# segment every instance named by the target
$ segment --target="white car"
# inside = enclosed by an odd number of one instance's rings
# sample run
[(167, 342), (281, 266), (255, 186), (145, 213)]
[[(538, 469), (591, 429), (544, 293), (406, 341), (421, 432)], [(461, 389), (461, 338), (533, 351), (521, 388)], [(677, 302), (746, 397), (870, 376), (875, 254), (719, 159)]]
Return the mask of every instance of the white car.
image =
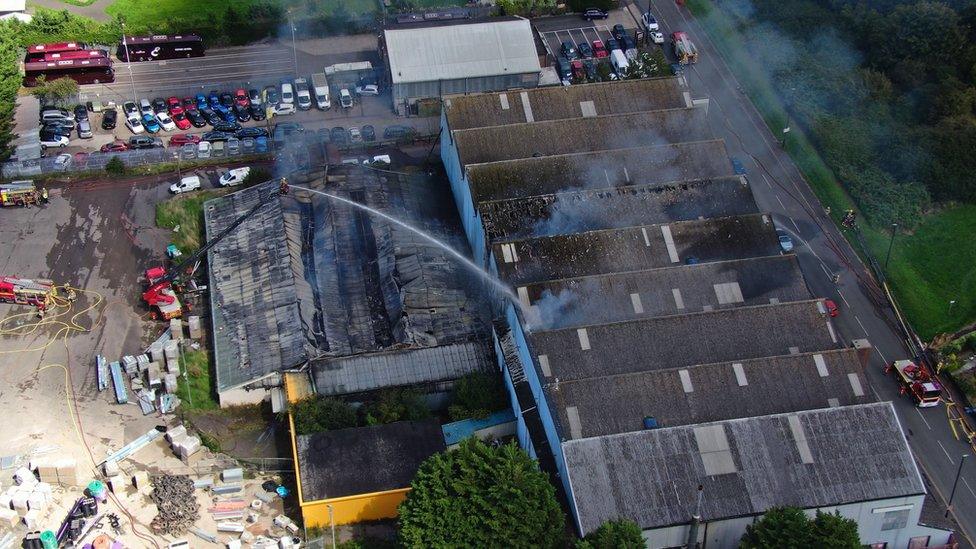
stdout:
[(781, 230), (777, 230), (777, 235), (781, 249), (785, 253), (792, 251), (795, 247), (791, 238), (785, 231)]
[(296, 111), (294, 103), (279, 103), (274, 109), (274, 114), (277, 116), (294, 114)]
[(183, 177), (180, 181), (171, 185), (169, 189), (171, 193), (176, 194), (197, 190), (201, 188), (201, 182), (199, 176), (191, 176)]
[(388, 165), (392, 163), (390, 155), (377, 155), (372, 157), (372, 159), (364, 162), (366, 164), (384, 164)]
[(176, 125), (171, 118), (166, 112), (160, 112), (155, 115), (157, 121), (163, 130), (168, 131), (172, 131), (176, 129)]
[(56, 147), (61, 148), (68, 146), (70, 142), (68, 137), (52, 133), (40, 132), (40, 145), (42, 149), (52, 148)]
[(649, 31), (659, 31), (659, 26), (658, 22), (654, 16), (650, 12), (646, 12), (642, 14), (642, 21), (645, 27)]
[(154, 114), (154, 110), (151, 103), (148, 99), (144, 98), (140, 100), (139, 105), (140, 112), (143, 116), (147, 114), (152, 115)]
[(250, 167), (242, 167), (240, 168), (233, 169), (223, 174), (219, 179), (218, 184), (223, 187), (235, 186), (241, 184), (248, 175), (250, 171)]
[(341, 88), (339, 95), (340, 99), (340, 103), (343, 108), (349, 108), (353, 106), (353, 99), (351, 94), (347, 88)]
[(144, 132), (144, 127), (141, 121), (138, 117), (138, 115), (132, 115), (126, 119), (126, 125), (130, 130), (134, 134), (139, 134)]
[(378, 96), (379, 94), (378, 85), (369, 84), (364, 86), (357, 86), (355, 89), (356, 94), (362, 96), (368, 95), (373, 96)]
[(649, 33), (653, 43), (658, 44), (663, 44), (665, 40), (663, 33), (655, 31)]
[(281, 103), (292, 104), (294, 101), (294, 97), (292, 84), (287, 82), (283, 82), (280, 87), (281, 99)]
[(72, 163), (72, 155), (64, 153), (57, 156), (54, 162), (54, 167), (58, 170), (63, 171), (70, 167)]
[(210, 158), (212, 146), (210, 142), (206, 141), (200, 141), (197, 146), (196, 154), (197, 158)]
[(355, 143), (361, 143), (363, 140), (360, 130), (354, 127), (348, 130), (348, 134), (350, 139), (350, 142)]

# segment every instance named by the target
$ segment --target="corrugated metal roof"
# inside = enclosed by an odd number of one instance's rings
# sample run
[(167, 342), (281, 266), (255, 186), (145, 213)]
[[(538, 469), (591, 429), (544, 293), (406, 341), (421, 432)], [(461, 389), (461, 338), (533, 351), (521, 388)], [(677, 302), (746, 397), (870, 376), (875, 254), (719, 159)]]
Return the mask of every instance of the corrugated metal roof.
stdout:
[(393, 84), (541, 72), (532, 32), (528, 19), (512, 20), (471, 24), (384, 30)]

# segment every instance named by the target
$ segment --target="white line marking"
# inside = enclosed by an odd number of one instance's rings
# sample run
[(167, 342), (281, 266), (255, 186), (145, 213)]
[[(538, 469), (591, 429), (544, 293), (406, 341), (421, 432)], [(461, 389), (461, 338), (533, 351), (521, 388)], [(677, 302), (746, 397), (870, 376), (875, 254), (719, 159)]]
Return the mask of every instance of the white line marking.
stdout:
[(769, 188), (772, 188), (772, 186), (769, 180), (765, 174), (765, 173), (760, 172), (760, 174), (762, 178), (766, 183)]
[(829, 277), (831, 276), (830, 272), (827, 269), (825, 265), (821, 262), (820, 265), (825, 274)]
[(964, 478), (962, 478), (962, 479), (966, 486), (972, 494), (976, 497), (976, 492), (974, 492), (972, 488), (969, 484), (967, 480)]
[(776, 198), (779, 203), (781, 207), (784, 211), (786, 210), (786, 206), (785, 205), (779, 196), (776, 196)]
[(924, 416), (919, 410), (916, 406), (914, 409), (918, 414), (929, 430), (931, 430), (931, 426), (928, 423)]
[(954, 460), (951, 458), (948, 452), (943, 445), (941, 441), (937, 441), (939, 445), (945, 454), (947, 458), (950, 462), (952, 464), (954, 464)]
[(796, 228), (797, 232), (800, 232), (800, 229), (798, 225), (795, 220), (791, 217), (788, 216), (788, 218), (794, 226)]
[(886, 358), (883, 354), (878, 347), (874, 348), (879, 355), (882, 359), (885, 365), (889, 364), (888, 360)]
[(847, 307), (850, 308), (850, 305), (846, 298), (841, 291), (841, 290), (838, 289), (837, 292), (840, 296)]
[(868, 332), (861, 321), (860, 320), (856, 314), (854, 317), (855, 319), (861, 327), (864, 332), (865, 336), (869, 336)]

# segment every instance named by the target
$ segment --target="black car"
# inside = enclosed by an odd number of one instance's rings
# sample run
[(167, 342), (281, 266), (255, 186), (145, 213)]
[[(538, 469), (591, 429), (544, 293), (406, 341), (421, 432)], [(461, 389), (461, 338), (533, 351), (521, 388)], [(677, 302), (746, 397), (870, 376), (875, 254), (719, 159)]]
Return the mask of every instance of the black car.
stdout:
[(248, 107), (244, 107), (240, 105), (234, 105), (233, 110), (239, 122), (248, 122), (251, 118), (250, 110)]
[(598, 19), (607, 19), (609, 15), (608, 11), (596, 8), (588, 8), (580, 15), (584, 19), (590, 21)]
[(267, 137), (268, 133), (266, 129), (262, 128), (254, 127), (249, 127), (247, 128), (242, 128), (236, 132), (236, 136), (240, 139), (246, 138)]
[(222, 93), (219, 98), (220, 104), (228, 108), (228, 109), (234, 106), (235, 103), (233, 95), (229, 93)]
[(570, 80), (572, 77), (571, 66), (569, 61), (564, 58), (560, 57), (556, 59), (557, 63), (557, 68), (560, 78), (566, 80)]
[(147, 136), (143, 136), (133, 136), (129, 138), (128, 143), (130, 149), (149, 149), (163, 146), (162, 142), (160, 139)]
[(74, 108), (75, 119), (79, 121), (82, 120), (88, 120), (89, 118), (88, 112), (87, 108), (83, 105), (79, 105)]
[(215, 111), (211, 109), (201, 109), (200, 112), (211, 126), (215, 126), (224, 123), (224, 119), (220, 114)]
[(48, 121), (42, 126), (41, 131), (55, 133), (69, 137), (75, 126), (74, 122), (70, 121)]
[(305, 130), (303, 126), (299, 123), (289, 122), (282, 122), (275, 125), (275, 132), (277, 135), (280, 131), (285, 135), (287, 135), (298, 132), (304, 132)]
[(574, 43), (571, 41), (564, 41), (561, 46), (561, 52), (564, 57), (570, 60), (577, 59), (579, 56)]
[(581, 57), (585, 58), (589, 58), (593, 56), (593, 51), (589, 43), (585, 42), (581, 42), (578, 47), (579, 51)]
[(260, 90), (255, 89), (249, 89), (247, 93), (248, 93), (248, 99), (252, 105), (258, 105), (262, 103)]
[(155, 98), (152, 102), (152, 107), (155, 113), (168, 112), (168, 107), (167, 102), (162, 98)]
[(583, 64), (586, 75), (589, 81), (597, 81), (597, 73), (596, 66), (593, 60), (585, 60)]
[(331, 129), (330, 136), (330, 142), (341, 145), (342, 144), (346, 144), (349, 140), (348, 136), (348, 132), (342, 127), (335, 127)]
[(279, 94), (276, 86), (267, 86), (264, 91), (265, 97), (267, 104), (271, 105), (275, 105), (279, 103)]
[(376, 140), (376, 135), (374, 126), (370, 125), (364, 125), (361, 129), (361, 135), (364, 141), (368, 142), (372, 142)]
[(384, 139), (399, 139), (405, 137), (414, 132), (413, 128), (406, 126), (400, 126), (390, 126), (384, 129)]
[(201, 112), (196, 109), (192, 109), (190, 110), (186, 110), (186, 116), (193, 126), (197, 128), (201, 128), (207, 126), (207, 121)]
[(625, 35), (623, 38), (623, 42), (621, 45), (621, 47), (624, 51), (636, 49), (636, 43), (633, 37), (629, 35)]
[(195, 99), (190, 97), (185, 97), (182, 101), (182, 106), (185, 112), (199, 108)]
[(611, 38), (606, 41), (605, 45), (608, 52), (612, 52), (615, 49), (619, 49), (620, 47), (617, 40), (613, 38)]
[(617, 24), (613, 26), (611, 33), (614, 39), (619, 42), (623, 42), (623, 37), (627, 35), (626, 31), (622, 24)]
[(241, 127), (240, 124), (234, 123), (229, 123), (225, 122), (223, 123), (214, 125), (213, 128), (215, 132), (221, 132), (233, 134), (242, 128)]
[(230, 132), (230, 133), (222, 131), (212, 131), (206, 133), (202, 135), (201, 140), (210, 142), (221, 141), (226, 141), (229, 139), (234, 137), (234, 133)]
[(261, 121), (266, 119), (266, 114), (265, 110), (263, 106), (259, 106), (252, 103), (252, 104), (249, 108), (250, 114), (252, 119), (256, 121)]
[(101, 124), (102, 129), (106, 130), (110, 130), (115, 128), (117, 123), (118, 113), (115, 109), (112, 109), (104, 111)]

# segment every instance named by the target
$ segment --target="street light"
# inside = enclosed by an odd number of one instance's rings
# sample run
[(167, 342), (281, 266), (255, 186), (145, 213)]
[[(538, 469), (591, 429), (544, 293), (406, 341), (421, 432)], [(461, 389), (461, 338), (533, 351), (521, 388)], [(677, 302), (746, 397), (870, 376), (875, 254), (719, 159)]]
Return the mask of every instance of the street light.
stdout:
[(125, 32), (124, 22), (121, 22), (122, 38), (123, 47), (125, 51), (126, 63), (127, 68), (130, 78), (130, 82), (134, 104), (138, 105), (138, 100), (134, 83), (134, 78), (131, 69), (131, 60), (129, 54)]
[(950, 300), (949, 302), (949, 306), (948, 310), (947, 315), (952, 313), (951, 312), (953, 307), (956, 302), (956, 300)]
[(897, 223), (891, 223), (891, 235), (888, 249), (884, 266), (884, 277), (886, 280), (887, 274), (887, 269), (891, 254), (893, 243), (896, 233), (897, 227)]
[(289, 24), (291, 28), (293, 45), (294, 69), (294, 73), (296, 79), (298, 76), (297, 59), (296, 36), (295, 38), (296, 28), (291, 19), (289, 19)]
[(965, 461), (969, 456), (968, 454), (964, 454), (961, 458), (960, 462), (948, 502), (944, 517), (948, 518), (952, 505), (953, 500), (961, 473), (962, 468)]

